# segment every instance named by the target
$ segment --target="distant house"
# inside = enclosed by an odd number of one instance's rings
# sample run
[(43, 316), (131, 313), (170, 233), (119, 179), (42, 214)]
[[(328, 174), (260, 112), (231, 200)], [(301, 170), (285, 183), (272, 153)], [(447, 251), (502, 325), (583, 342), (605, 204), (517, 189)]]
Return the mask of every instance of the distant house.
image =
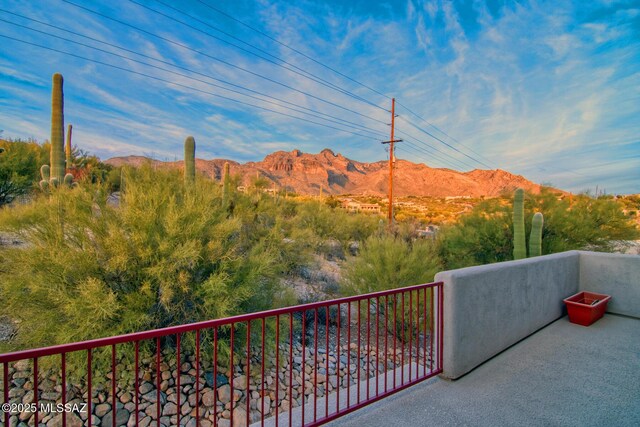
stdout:
[(359, 212), (360, 213), (367, 213), (378, 214), (381, 212), (379, 204), (372, 204), (362, 203), (348, 199), (342, 201), (340, 207), (342, 209), (344, 209), (351, 213)]

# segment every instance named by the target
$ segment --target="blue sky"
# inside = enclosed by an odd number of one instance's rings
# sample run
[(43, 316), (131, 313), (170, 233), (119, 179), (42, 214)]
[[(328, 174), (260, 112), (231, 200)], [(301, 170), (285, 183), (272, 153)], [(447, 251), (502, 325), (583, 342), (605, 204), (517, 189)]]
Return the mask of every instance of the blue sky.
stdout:
[[(65, 120), (74, 125), (74, 144), (103, 158), (134, 153), (169, 160), (182, 157), (184, 137), (196, 137), (198, 158), (230, 158), (241, 162), (259, 160), (274, 150), (317, 152), (326, 147), (360, 161), (377, 161), (388, 156), (379, 142), (389, 138), (390, 96), (398, 99), (397, 115), (398, 158), (460, 170), (499, 168), (571, 191), (605, 189), (609, 193), (640, 193), (640, 1), (365, 1), (307, 1), (121, 0), (117, 2), (72, 0), (0, 1), (0, 125), (4, 137), (47, 139), (49, 132), (51, 74), (61, 72), (65, 79)], [(280, 99), (274, 105), (223, 90), (213, 84), (246, 93), (242, 87)], [(209, 4), (257, 29), (261, 34), (205, 6)], [(296, 116), (360, 134), (360, 136), (289, 117)], [(30, 45), (3, 36), (70, 53), (76, 57)], [(256, 105), (263, 110), (212, 95), (221, 95)], [(345, 78), (319, 63), (330, 67), (351, 78)], [(32, 19), (67, 30), (71, 33), (36, 22)], [(138, 27), (125, 26), (104, 16)], [(316, 82), (300, 74), (311, 73)], [(75, 44), (71, 40), (103, 50)]]

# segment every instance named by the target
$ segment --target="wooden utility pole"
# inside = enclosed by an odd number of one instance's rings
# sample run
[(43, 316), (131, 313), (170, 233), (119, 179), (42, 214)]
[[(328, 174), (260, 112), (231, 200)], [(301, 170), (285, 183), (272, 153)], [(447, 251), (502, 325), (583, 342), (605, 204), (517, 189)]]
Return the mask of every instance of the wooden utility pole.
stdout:
[(394, 135), (395, 111), (395, 98), (392, 98), (391, 119), (390, 141), (383, 141), (382, 144), (390, 144), (389, 155), (389, 184), (388, 197), (389, 201), (388, 212), (388, 221), (390, 227), (393, 221), (393, 165), (395, 160), (394, 147), (394, 143), (403, 141), (400, 139), (394, 141)]

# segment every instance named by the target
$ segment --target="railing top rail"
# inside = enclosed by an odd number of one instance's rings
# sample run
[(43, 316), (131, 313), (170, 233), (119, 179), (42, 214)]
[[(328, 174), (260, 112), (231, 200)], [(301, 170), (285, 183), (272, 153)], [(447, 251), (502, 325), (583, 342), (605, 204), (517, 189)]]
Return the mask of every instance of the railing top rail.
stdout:
[(91, 349), (119, 344), (128, 343), (187, 332), (193, 332), (198, 330), (212, 328), (285, 314), (310, 310), (317, 308), (358, 301), (377, 298), (426, 288), (443, 286), (443, 282), (429, 283), (353, 296), (304, 304), (245, 314), (224, 318), (174, 326), (158, 329), (84, 341), (8, 353), (0, 354), (0, 363), (5, 363), (28, 359)]

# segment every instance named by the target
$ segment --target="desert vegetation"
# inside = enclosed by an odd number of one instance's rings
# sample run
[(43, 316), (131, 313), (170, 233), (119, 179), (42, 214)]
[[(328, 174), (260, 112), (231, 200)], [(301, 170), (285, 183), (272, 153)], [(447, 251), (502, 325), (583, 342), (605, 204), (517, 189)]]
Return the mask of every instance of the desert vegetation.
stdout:
[[(71, 145), (71, 125), (64, 139), (62, 76), (53, 76), (51, 142), (2, 140), (0, 149), (0, 232), (20, 244), (0, 246), (0, 297), (3, 313), (19, 325), (15, 338), (1, 345), (3, 351), (79, 340), (205, 320), (345, 294), (357, 294), (432, 281), (436, 271), (576, 249), (611, 251), (621, 241), (637, 239), (637, 198), (570, 196), (545, 187), (539, 195), (519, 191), (488, 199), (449, 199), (407, 198), (399, 203), (394, 226), (389, 228), (379, 215), (350, 214), (340, 208), (335, 197), (287, 197), (276, 192), (266, 194), (264, 178), (256, 177), (245, 193), (237, 191), (239, 176), (232, 176), (227, 162), (219, 182), (199, 174), (195, 168), (196, 142), (193, 137), (185, 137), (183, 170), (159, 169), (146, 165), (136, 168), (110, 166)], [(419, 230), (437, 218), (443, 226), (433, 238), (420, 238)], [(316, 281), (325, 284), (303, 295), (296, 287)], [(333, 270), (330, 278), (321, 271), (328, 263)], [(366, 202), (381, 202), (370, 198), (360, 198)]]

